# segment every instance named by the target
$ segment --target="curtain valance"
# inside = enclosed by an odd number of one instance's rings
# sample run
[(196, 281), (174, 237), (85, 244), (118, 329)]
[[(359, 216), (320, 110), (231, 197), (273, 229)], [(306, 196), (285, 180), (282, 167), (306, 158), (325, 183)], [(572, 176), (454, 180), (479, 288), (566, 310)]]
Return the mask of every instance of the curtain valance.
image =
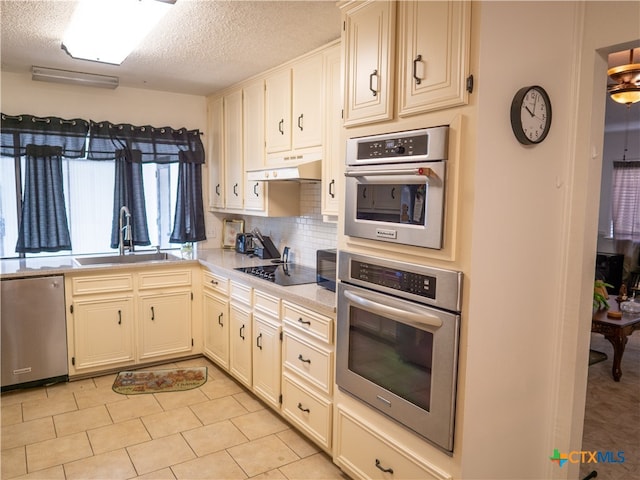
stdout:
[(98, 122), (75, 119), (67, 120), (56, 117), (36, 117), (32, 115), (11, 116), (1, 113), (0, 134), (0, 152), (3, 156), (20, 157), (25, 155), (27, 145), (61, 147), (63, 157), (72, 158), (86, 158), (92, 160), (112, 160), (123, 157), (133, 163), (157, 163), (162, 164), (179, 162), (201, 164), (205, 163), (204, 149), (199, 130), (175, 129), (168, 127), (136, 126), (128, 124), (115, 124), (106, 121)]
[(81, 119), (64, 119), (56, 117), (38, 117), (26, 114), (15, 116), (0, 114), (0, 152), (2, 156), (19, 157), (26, 155), (27, 146), (32, 145), (55, 147), (61, 148), (61, 155), (68, 158), (77, 158), (85, 156), (85, 147), (90, 123)]
[(124, 156), (131, 161), (145, 163), (151, 162), (164, 164), (177, 162), (203, 164), (204, 160), (204, 148), (200, 136), (199, 130), (175, 129), (168, 127), (136, 126), (128, 124), (113, 124), (109, 122), (90, 122), (87, 158), (94, 160), (111, 160), (122, 155), (125, 151), (137, 153)]

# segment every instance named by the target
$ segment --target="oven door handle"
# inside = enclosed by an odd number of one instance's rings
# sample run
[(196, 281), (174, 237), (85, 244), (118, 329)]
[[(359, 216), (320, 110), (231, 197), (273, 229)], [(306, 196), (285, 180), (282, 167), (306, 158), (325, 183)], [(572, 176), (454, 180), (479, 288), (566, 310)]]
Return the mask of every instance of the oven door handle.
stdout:
[(381, 304), (371, 299), (366, 295), (354, 293), (346, 289), (344, 292), (345, 297), (362, 308), (373, 313), (381, 315), (403, 323), (410, 323), (420, 325), (428, 325), (436, 328), (440, 328), (443, 322), (439, 317), (427, 313), (423, 311), (418, 312), (407, 309), (403, 309)]
[(351, 170), (344, 173), (345, 177), (353, 177), (376, 176), (387, 176), (408, 175), (432, 177), (436, 175), (432, 169), (428, 167), (413, 167), (415, 168), (399, 169), (373, 170)]

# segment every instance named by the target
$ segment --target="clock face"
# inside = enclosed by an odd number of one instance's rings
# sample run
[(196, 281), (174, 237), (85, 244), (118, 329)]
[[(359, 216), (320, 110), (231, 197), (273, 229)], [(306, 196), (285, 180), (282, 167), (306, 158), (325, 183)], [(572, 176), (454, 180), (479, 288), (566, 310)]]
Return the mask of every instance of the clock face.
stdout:
[(511, 108), (511, 121), (513, 130), (516, 137), (522, 144), (536, 144), (542, 142), (548, 134), (551, 123), (551, 105), (550, 100), (546, 92), (542, 87), (533, 86), (531, 87), (525, 87), (519, 90), (514, 97)]

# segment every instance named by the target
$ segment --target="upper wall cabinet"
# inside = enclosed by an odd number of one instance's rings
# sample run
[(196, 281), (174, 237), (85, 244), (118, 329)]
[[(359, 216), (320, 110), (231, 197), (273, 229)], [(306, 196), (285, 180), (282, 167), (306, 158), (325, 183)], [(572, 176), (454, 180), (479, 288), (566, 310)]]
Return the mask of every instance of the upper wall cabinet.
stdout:
[(223, 137), (223, 101), (222, 97), (209, 99), (208, 106), (209, 143), (208, 148), (209, 155), (208, 162), (209, 190), (209, 208), (225, 208), (224, 183), (224, 160)]
[[(471, 2), (447, 1), (406, 1), (398, 2), (386, 1), (348, 2), (343, 7), (344, 23), (343, 34), (345, 73), (345, 127), (393, 119), (394, 96), (397, 101), (397, 114), (401, 117), (462, 105), (469, 101), (466, 86), (469, 69), (470, 31), (471, 25)], [(394, 59), (396, 50), (398, 59), (396, 68)], [(397, 93), (393, 82), (397, 77)]]
[[(242, 130), (243, 142), (244, 170), (264, 168), (265, 163), (265, 133), (264, 126), (265, 104), (265, 88), (263, 79), (259, 79), (243, 87), (243, 126)], [(246, 210), (265, 211), (265, 182), (246, 181), (245, 188), (245, 199), (244, 206)]]
[(223, 136), (224, 140), (225, 158), (225, 186), (226, 200), (225, 204), (226, 208), (233, 208), (242, 209), (244, 204), (244, 177), (243, 154), (243, 143), (242, 126), (243, 114), (242, 90), (238, 90), (224, 96), (223, 100), (224, 106), (224, 132)]
[(303, 154), (310, 152), (304, 150), (311, 148), (318, 159), (320, 159), (323, 134), (324, 91), (323, 86), (323, 55), (319, 52), (288, 67), (268, 75), (265, 80), (266, 88), (266, 148), (268, 165), (277, 165), (290, 160), (303, 160)]
[(344, 113), (344, 125), (349, 126), (388, 120), (393, 117), (393, 95), (394, 77), (392, 73), (394, 62), (396, 4), (391, 1), (350, 2), (344, 7), (343, 40), (345, 76)]

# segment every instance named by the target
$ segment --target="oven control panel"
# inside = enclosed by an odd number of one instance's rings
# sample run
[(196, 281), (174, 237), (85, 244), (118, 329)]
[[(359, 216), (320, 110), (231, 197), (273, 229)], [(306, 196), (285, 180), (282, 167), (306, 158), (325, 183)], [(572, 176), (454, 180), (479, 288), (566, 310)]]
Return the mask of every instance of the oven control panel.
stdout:
[(428, 134), (424, 134), (405, 137), (392, 138), (381, 140), (363, 141), (358, 144), (358, 159), (382, 158), (399, 157), (405, 157), (417, 155), (428, 155)]
[(402, 270), (354, 260), (351, 264), (351, 277), (358, 280), (369, 284), (381, 286), (408, 293), (434, 299), (436, 298), (436, 285), (437, 281), (436, 277)]

